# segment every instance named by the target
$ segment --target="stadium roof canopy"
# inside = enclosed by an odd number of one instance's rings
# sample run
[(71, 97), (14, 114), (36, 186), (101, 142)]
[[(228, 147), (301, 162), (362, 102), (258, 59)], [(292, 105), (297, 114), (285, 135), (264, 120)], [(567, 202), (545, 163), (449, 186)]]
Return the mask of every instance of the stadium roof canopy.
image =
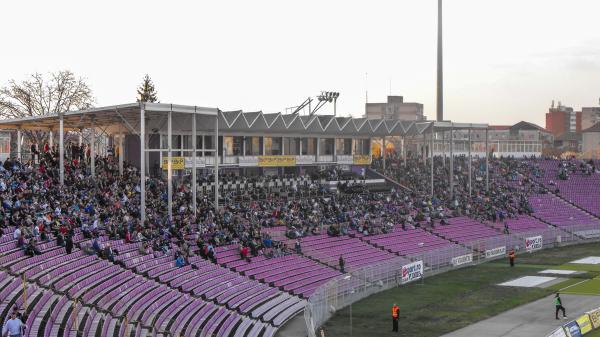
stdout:
[[(253, 112), (231, 111), (220, 111), (216, 108), (159, 103), (144, 103), (146, 124), (146, 128), (153, 128), (156, 121), (165, 120), (169, 112), (174, 113), (173, 130), (189, 130), (190, 124), (187, 120), (177, 124), (177, 116), (197, 114), (199, 129), (212, 131), (214, 127), (214, 116), (219, 115), (219, 133), (238, 133), (311, 134), (319, 135), (376, 137), (389, 136), (418, 136), (424, 133), (430, 133), (433, 126), (435, 132), (464, 129), (486, 129), (488, 124), (455, 123), (448, 121), (408, 121), (346, 117), (327, 115), (311, 115)], [(123, 132), (139, 134), (141, 103), (131, 103), (127, 104), (93, 108), (88, 110), (70, 111), (63, 114), (64, 130), (77, 130), (95, 127), (104, 129), (106, 133)], [(41, 116), (35, 116), (16, 119), (0, 120), (0, 129), (43, 130), (59, 130), (59, 114), (55, 113)]]

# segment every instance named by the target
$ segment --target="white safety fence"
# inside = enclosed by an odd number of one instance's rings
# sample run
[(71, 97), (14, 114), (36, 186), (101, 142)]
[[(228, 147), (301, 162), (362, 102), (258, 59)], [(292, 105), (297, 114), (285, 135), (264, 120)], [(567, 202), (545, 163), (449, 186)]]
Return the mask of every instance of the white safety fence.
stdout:
[(316, 330), (336, 313), (335, 312), (355, 302), (379, 292), (411, 282), (422, 282), (424, 278), (453, 269), (478, 264), (500, 258), (505, 258), (512, 248), (519, 254), (566, 245), (586, 243), (600, 240), (600, 224), (591, 224), (556, 228), (552, 227), (524, 232), (513, 233), (430, 251), (405, 257), (400, 257), (375, 264), (352, 270), (329, 281), (318, 288), (308, 299), (304, 312), (309, 337), (316, 337)]

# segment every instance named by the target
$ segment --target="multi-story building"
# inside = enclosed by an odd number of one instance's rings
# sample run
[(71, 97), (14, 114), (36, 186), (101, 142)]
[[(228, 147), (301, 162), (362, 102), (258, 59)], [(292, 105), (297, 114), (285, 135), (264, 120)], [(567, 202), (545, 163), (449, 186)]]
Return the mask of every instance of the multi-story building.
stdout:
[[(582, 129), (586, 129), (590, 128), (599, 122), (600, 122), (600, 106), (597, 107), (584, 107), (582, 108), (581, 117), (581, 127)], [(599, 104), (600, 105), (600, 101)]]
[[(542, 153), (543, 149), (552, 145), (555, 137), (547, 130), (539, 126), (529, 122), (522, 121), (511, 126), (507, 125), (490, 125), (488, 129), (488, 136), (489, 150), (497, 157), (504, 156), (523, 157), (538, 156)], [(468, 153), (469, 135), (467, 130), (457, 130), (453, 132), (453, 138), (455, 141), (453, 152), (462, 155)], [(471, 133), (471, 151), (477, 155), (484, 155), (485, 143), (485, 130), (473, 130)], [(434, 154), (450, 153), (449, 135), (447, 131), (445, 135), (440, 135), (436, 140), (434, 144)]]
[(365, 108), (365, 118), (372, 119), (389, 119), (396, 120), (419, 121), (425, 120), (425, 116), (423, 114), (423, 104), (411, 102), (404, 102), (403, 96), (387, 96), (387, 103), (366, 103)]
[(566, 133), (573, 132), (580, 132), (582, 127), (581, 120), (582, 112), (575, 112), (573, 108), (571, 107), (564, 106), (559, 102), (557, 107), (554, 107), (554, 101), (552, 105), (549, 109), (549, 111), (546, 115), (546, 130), (550, 131), (555, 136), (560, 136)]
[(600, 159), (600, 121), (594, 125), (582, 131), (582, 151), (585, 159), (586, 158)]

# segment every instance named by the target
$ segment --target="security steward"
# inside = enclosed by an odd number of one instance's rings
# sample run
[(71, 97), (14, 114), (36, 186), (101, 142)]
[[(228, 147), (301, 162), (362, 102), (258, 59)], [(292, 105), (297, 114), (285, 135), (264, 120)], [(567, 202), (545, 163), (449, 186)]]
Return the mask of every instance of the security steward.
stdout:
[(393, 327), (393, 332), (398, 332), (398, 326), (399, 314), (399, 310), (400, 308), (394, 303), (393, 307), (392, 308)]
[(509, 262), (511, 267), (514, 267), (515, 256), (515, 252), (514, 249), (510, 251), (509, 256)]

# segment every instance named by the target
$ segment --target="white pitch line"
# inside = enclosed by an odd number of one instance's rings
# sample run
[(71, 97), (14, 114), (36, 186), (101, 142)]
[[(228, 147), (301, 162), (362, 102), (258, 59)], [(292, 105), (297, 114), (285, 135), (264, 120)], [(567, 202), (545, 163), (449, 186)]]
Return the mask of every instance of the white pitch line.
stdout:
[(588, 280), (584, 280), (568, 286), (561, 289), (558, 290), (561, 291), (562, 291), (570, 288), (580, 284), (591, 280), (592, 279), (586, 279)]

